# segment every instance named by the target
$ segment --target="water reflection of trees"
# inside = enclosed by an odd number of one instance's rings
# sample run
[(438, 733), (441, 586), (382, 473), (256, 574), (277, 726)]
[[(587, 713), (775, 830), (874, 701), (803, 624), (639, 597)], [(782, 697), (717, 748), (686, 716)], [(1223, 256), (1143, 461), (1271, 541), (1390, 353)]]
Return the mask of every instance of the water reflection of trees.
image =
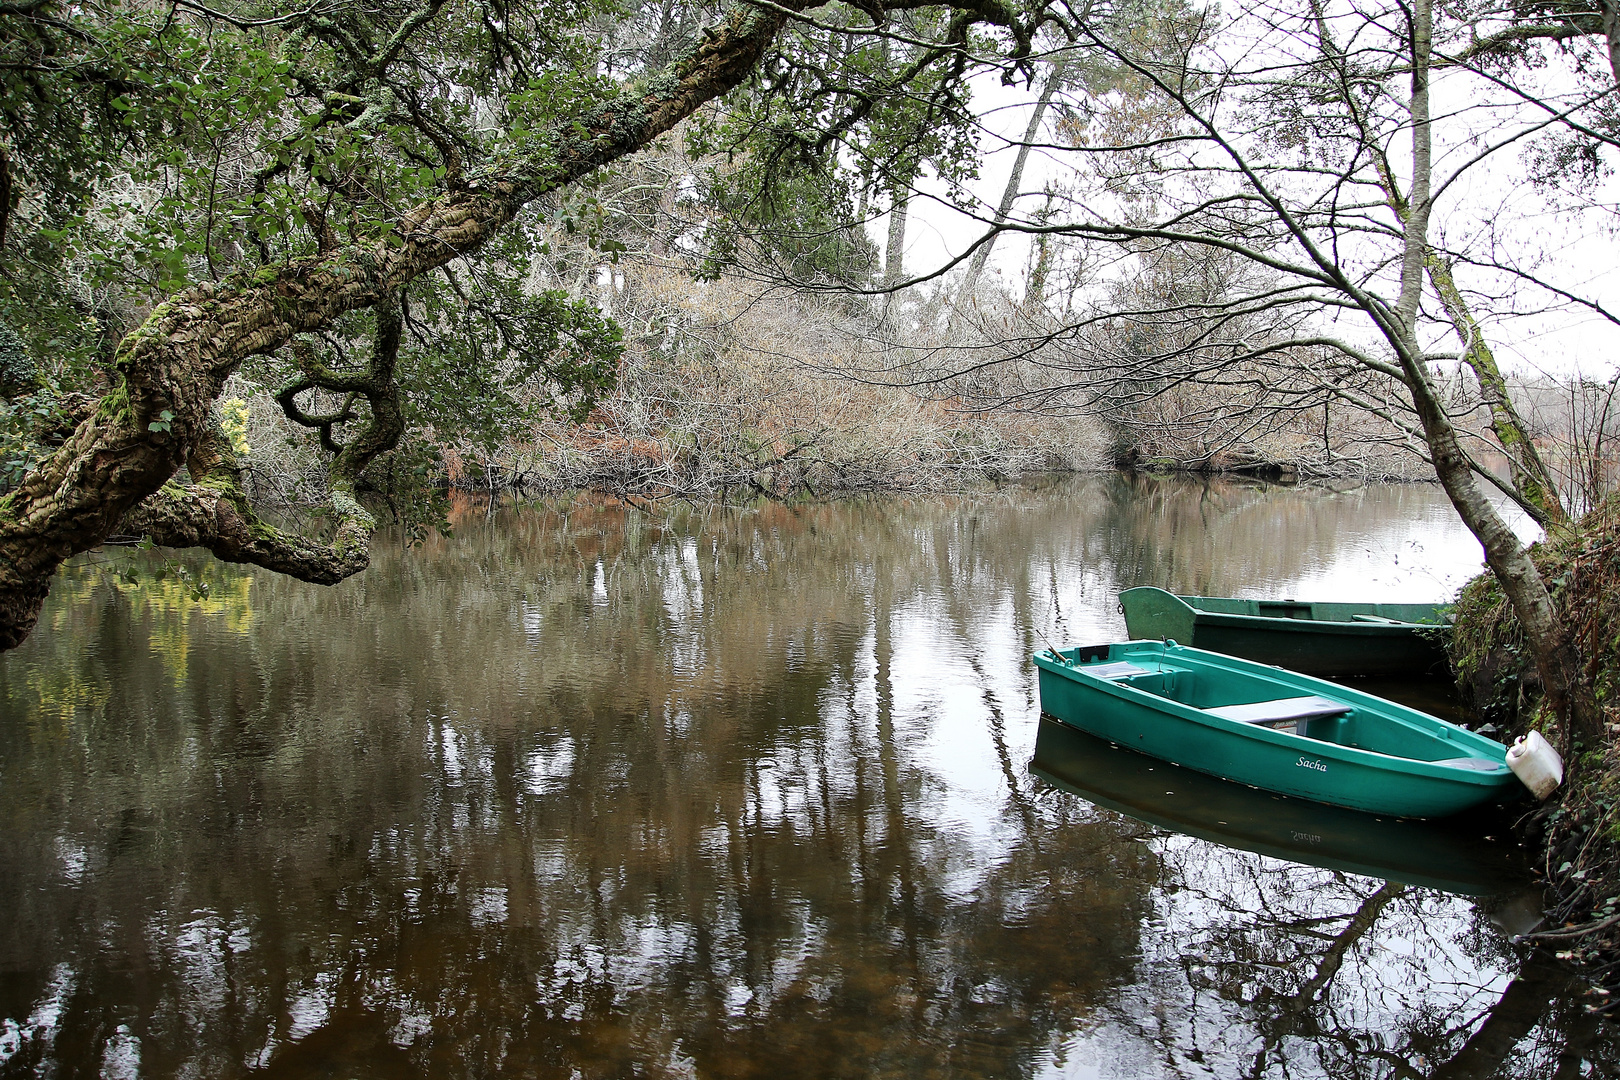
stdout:
[[(352, 587), (322, 592), (255, 577), (252, 627), (188, 622), (183, 672), (149, 647), (174, 629), (172, 612), (95, 586), (5, 677), (8, 736), (39, 736), (4, 764), (9, 910), (3, 1016), (55, 1015), (23, 1034), (7, 1068), (91, 1068), (116, 1038), (136, 1038), (146, 1072), (229, 1075), (258, 1064), (290, 1074), (347, 1061), (399, 1070), (621, 1074), (825, 1074), (828, 1069), (913, 1075), (1012, 1067), (1042, 1046), (1039, 1033), (1086, 1009), (1130, 972), (1148, 854), (1119, 826), (1060, 813), (1040, 822), (1042, 841), (1069, 853), (1063, 866), (1017, 852), (987, 888), (965, 896), (950, 891), (954, 836), (916, 811), (915, 794), (934, 782), (898, 730), (888, 652), (892, 607), (916, 596), (917, 559), (854, 559), (859, 550), (901, 550), (916, 541), (914, 523), (877, 514), (829, 555), (807, 555), (825, 512), (772, 512), (691, 530), (628, 529), (584, 511), (571, 520), (518, 519), (478, 552), (466, 580), (444, 581), (430, 559), (385, 560)], [(121, 692), (45, 723), (26, 675), (77, 657), (79, 679)], [(82, 852), (75, 878), (63, 880), (62, 845)]]
[[(1356, 552), (1363, 545), (1385, 546), (1435, 506), (1435, 489), (1424, 485), (1376, 485), (1340, 491), (1215, 480), (1207, 484), (1189, 484), (1183, 478), (1142, 475), (1124, 478), (1108, 489), (1108, 528), (1098, 534), (1108, 540), (1103, 555), (1114, 568), (1121, 588), (1148, 583), (1182, 594), (1224, 595), (1293, 581)], [(1389, 557), (1418, 554), (1391, 550)]]
[[(1026, 660), (1050, 628), (1059, 589), (1076, 622), (1109, 620), (1116, 554), (1164, 543), (1135, 537), (1213, 496), (1166, 498), (1145, 522), (1113, 477), (997, 499), (697, 512), (656, 521), (590, 502), (462, 520), (459, 537), (408, 555), (381, 555), (369, 573), (328, 591), (261, 575), (232, 577), (252, 617), (199, 617), (83, 572), (44, 632), (0, 663), (0, 860), (14, 871), (0, 877), (0, 1013), (19, 1025), (4, 1071), (88, 1072), (136, 1053), (146, 1074), (318, 1073), (355, 1066), (380, 1075), (1020, 1075), (1054, 1067), (1053, 1048), (1092, 1031), (1167, 1055), (1254, 1053), (1273, 1038), (1272, 1064), (1336, 1053), (1337, 1017), (1387, 1041), (1451, 998), (1420, 993), (1378, 1014), (1344, 1005), (1379, 968), (1362, 955), (1426, 902), (1415, 895), (1391, 898), (1296, 1021), (1277, 1004), (1307, 983), (1324, 939), (1377, 887), (1351, 881), (1297, 884), (1268, 867), (1155, 840), (1155, 831), (1071, 798), (1040, 795), (1025, 774), (1036, 708)], [(965, 808), (938, 732), (961, 715), (980, 733), (991, 800)], [(1457, 971), (1493, 978), (1513, 965), (1480, 944)], [(1239, 489), (1221, 520), (1269, 494)]]
[(1151, 931), (1144, 934), (1143, 974), (1110, 1009), (1113, 1030), (1129, 1030), (1159, 1057), (1164, 1075), (1387, 1077), (1522, 1077), (1605, 1075), (1619, 1064), (1616, 1045), (1578, 1000), (1579, 987), (1568, 970), (1541, 953), (1525, 960), (1489, 922), (1485, 907), (1438, 892), (1279, 861), (1174, 834), (1158, 833), (1153, 840), (1161, 873)]

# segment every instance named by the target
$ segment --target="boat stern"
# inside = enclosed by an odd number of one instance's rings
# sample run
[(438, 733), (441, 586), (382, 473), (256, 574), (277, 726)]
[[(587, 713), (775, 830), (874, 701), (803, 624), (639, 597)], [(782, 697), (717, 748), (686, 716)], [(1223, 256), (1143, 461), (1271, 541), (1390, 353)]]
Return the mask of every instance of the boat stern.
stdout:
[(1119, 603), (1125, 618), (1128, 636), (1133, 639), (1174, 640), (1183, 644), (1193, 644), (1195, 610), (1178, 596), (1156, 587), (1144, 586), (1125, 590), (1119, 594)]

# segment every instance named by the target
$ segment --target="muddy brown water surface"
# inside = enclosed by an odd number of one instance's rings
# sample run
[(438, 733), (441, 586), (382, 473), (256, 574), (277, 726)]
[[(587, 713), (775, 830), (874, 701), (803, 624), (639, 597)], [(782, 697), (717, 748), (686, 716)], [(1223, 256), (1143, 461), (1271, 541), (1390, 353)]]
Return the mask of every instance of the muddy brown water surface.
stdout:
[[(1116, 591), (1149, 583), (1188, 593), (1438, 601), (1478, 567), (1479, 553), (1433, 486), (1338, 491), (1100, 476), (1033, 482), (984, 496), (642, 513), (595, 502), (457, 509), (455, 536), (408, 550), (384, 541), (369, 572), (331, 589), (187, 558), (211, 589), (201, 602), (148, 555), (96, 552), (61, 575), (36, 634), (0, 663), (0, 1076), (205, 1077), (1567, 1077), (1615, 1075), (1620, 1048), (1565, 965), (1513, 943), (1535, 896), (1498, 817), (1439, 829), (1330, 813), (1176, 771), (1041, 723), (1030, 653), (1124, 636)], [(141, 566), (136, 586), (110, 570)]]

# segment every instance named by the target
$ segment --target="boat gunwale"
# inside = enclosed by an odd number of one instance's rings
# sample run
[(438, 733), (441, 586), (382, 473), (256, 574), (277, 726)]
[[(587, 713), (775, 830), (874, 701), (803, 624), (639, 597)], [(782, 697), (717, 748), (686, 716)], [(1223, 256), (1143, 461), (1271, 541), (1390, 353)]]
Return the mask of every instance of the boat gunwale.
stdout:
[[(1281, 624), (1293, 629), (1312, 626), (1331, 628), (1336, 631), (1370, 627), (1405, 633), (1414, 629), (1445, 628), (1444, 613), (1455, 606), (1451, 604), (1364, 603), (1324, 601), (1273, 600), (1268, 598), (1214, 597), (1178, 594), (1152, 587), (1186, 606), (1201, 621), (1230, 619), (1238, 621), (1238, 625), (1267, 624)], [(1387, 622), (1366, 622), (1349, 619), (1314, 618), (1314, 609), (1320, 606), (1425, 609), (1435, 612), (1436, 621), (1388, 618)], [(1219, 610), (1205, 605), (1211, 603), (1284, 604), (1313, 609), (1313, 617), (1307, 618)]]
[[(1503, 766), (1488, 772), (1439, 764), (1438, 760), (1424, 760), (1334, 743), (1267, 727), (1228, 719), (1162, 695), (1087, 673), (1083, 667), (1054, 661), (1044, 652), (1034, 655), (1038, 664), (1047, 670), (1068, 675), (1089, 688), (1102, 690), (1114, 697), (1230, 734), (1259, 740), (1282, 747), (1308, 750), (1310, 756), (1327, 758), (1358, 766), (1411, 774), (1426, 779), (1458, 783), (1495, 790), (1514, 774), (1505, 766), (1506, 747), (1485, 736), (1401, 705), (1339, 684), (1326, 683), (1336, 697), (1353, 699), (1352, 707), (1362, 706), (1384, 714), (1392, 721), (1405, 724), (1439, 741), (1453, 744), (1465, 752), (1454, 756), (1478, 758)], [(1263, 669), (1241, 673), (1289, 689), (1298, 689), (1268, 673), (1279, 672), (1317, 684), (1325, 681), (1267, 665), (1218, 654), (1221, 662)], [(1151, 641), (1118, 643), (1191, 650), (1190, 647)], [(1437, 734), (1437, 731), (1456, 731), (1479, 745), (1468, 745), (1459, 740)], [(1414, 724), (1398, 713), (1410, 713), (1418, 719), (1442, 726), (1429, 731), (1426, 725)], [(1494, 746), (1502, 755), (1466, 751), (1485, 751)], [(1153, 650), (1136, 650), (1137, 655), (1154, 656)], [(1182, 657), (1197, 664), (1199, 657)]]

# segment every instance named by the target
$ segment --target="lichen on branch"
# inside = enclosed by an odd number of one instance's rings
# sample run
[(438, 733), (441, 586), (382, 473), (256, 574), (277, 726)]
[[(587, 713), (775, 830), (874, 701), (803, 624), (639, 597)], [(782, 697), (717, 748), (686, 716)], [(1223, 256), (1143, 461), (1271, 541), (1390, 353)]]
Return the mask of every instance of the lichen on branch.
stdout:
[[(14, 648), (36, 624), (50, 578), (64, 559), (102, 543), (143, 500), (157, 499), (142, 511), (151, 528), (274, 567), (296, 566), (309, 552), (289, 539), (259, 540), (238, 502), (196, 482), (179, 492), (159, 493), (214, 428), (212, 408), (227, 378), (250, 356), (272, 353), (298, 334), (319, 330), (344, 313), (374, 306), (416, 278), (481, 248), (529, 202), (643, 147), (708, 101), (739, 84), (756, 66), (796, 4), (767, 10), (745, 5), (735, 8), (656, 77), (610, 101), (589, 103), (455, 183), (447, 192), (404, 213), (379, 239), (201, 283), (156, 308), (119, 346), (116, 361), (123, 398), (116, 409), (99, 409), (11, 495), (10, 515), (0, 520), (0, 648)], [(334, 463), (333, 492), (338, 502), (340, 546), (354, 559), (365, 545), (348, 528), (369, 533), (353, 502), (354, 461), (379, 451), (362, 437), (349, 443), (350, 461)]]

